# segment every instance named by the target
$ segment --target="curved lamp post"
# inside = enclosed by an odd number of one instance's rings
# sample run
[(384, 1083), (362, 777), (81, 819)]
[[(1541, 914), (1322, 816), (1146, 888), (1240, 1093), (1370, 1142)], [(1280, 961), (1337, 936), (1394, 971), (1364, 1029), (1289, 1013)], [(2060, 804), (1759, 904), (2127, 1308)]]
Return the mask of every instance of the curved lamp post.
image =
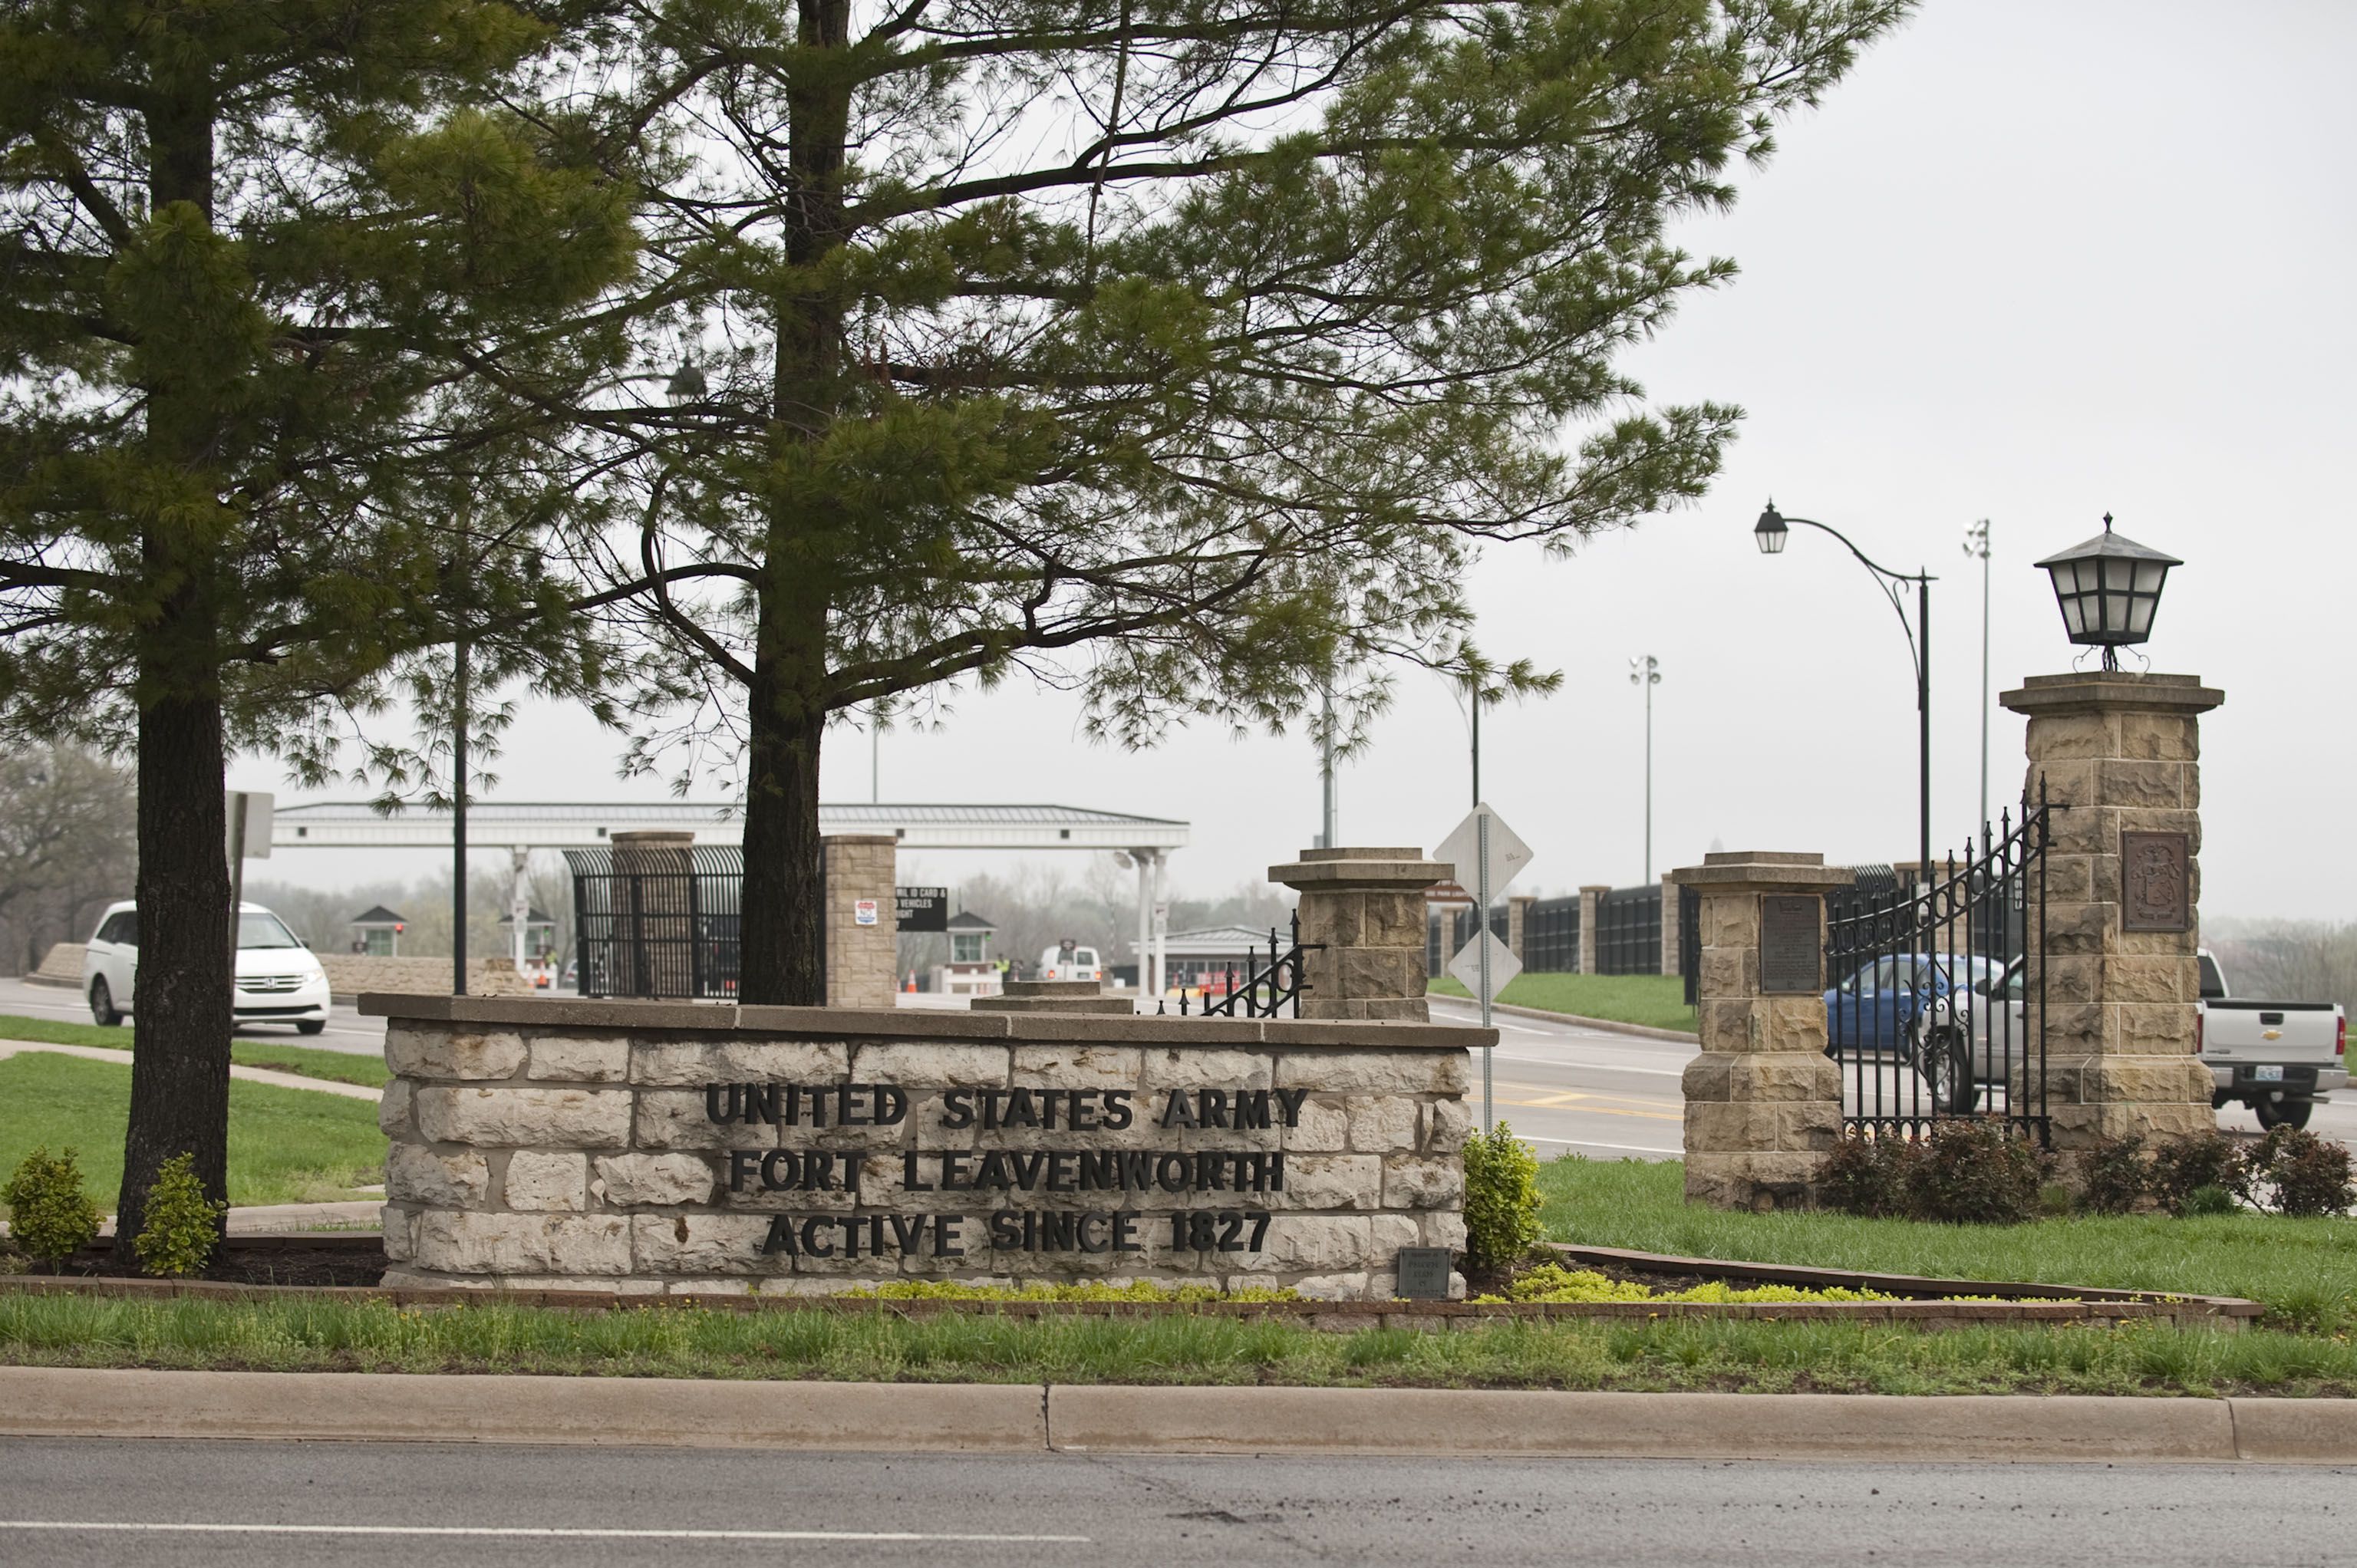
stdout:
[(2106, 513), (2104, 533), (2035, 564), (2049, 574), (2072, 643), (2102, 648), (2102, 668), (2118, 671), (2117, 647), (2147, 641), (2169, 568), (2184, 564), (2180, 560), (2114, 533), (2112, 517)]
[[(1836, 529), (1811, 520), (1780, 514), (1770, 499), (1755, 526), (1755, 541), (1763, 554), (1781, 554), (1789, 538), (1789, 525), (1799, 524), (1820, 530), (1838, 541), (1869, 571), (1899, 617), (1910, 647), (1910, 661), (1916, 679), (1919, 715), (1919, 875), (1928, 882), (1932, 862), (1930, 817), (1931, 731), (1929, 709), (1929, 582), (1934, 579), (1923, 573), (1910, 575), (1895, 572), (1874, 562)], [(1909, 626), (1900, 585), (1914, 583), (1919, 601), (1915, 625)]]

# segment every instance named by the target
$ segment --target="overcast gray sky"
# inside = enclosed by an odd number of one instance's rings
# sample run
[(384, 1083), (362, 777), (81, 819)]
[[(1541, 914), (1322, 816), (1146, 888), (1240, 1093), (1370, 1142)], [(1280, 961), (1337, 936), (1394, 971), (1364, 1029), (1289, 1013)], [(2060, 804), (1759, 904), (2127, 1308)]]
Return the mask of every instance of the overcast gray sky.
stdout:
[[(1484, 793), (1537, 852), (1517, 891), (1635, 882), (1643, 867), (1642, 706), (1627, 659), (1655, 653), (1654, 870), (1694, 862), (1707, 846), (1820, 851), (1836, 864), (1908, 856), (1914, 838), (1913, 689), (1900, 628), (1866, 574), (1833, 540), (1799, 529), (1782, 557), (1760, 558), (1749, 533), (1763, 500), (1839, 527), (1885, 564), (1933, 571), (1934, 838), (1957, 843), (1977, 813), (1982, 576), (1960, 549), (1964, 528), (1986, 516), (1994, 534), (1992, 679), (1996, 691), (2072, 663), (2038, 558), (2095, 533), (2108, 510), (2123, 533), (2180, 556), (2147, 650), (2154, 670), (2200, 674), (2227, 696), (2204, 725), (2204, 910), (2220, 915), (2351, 918), (2357, 852), (2341, 833), (2357, 757), (2345, 651), (2357, 560), (2348, 523), (2357, 316), (2345, 274), (2357, 243), (2349, 61), (2357, 56), (2357, 5), (2340, 0), (2162, 4), (2159, 0), (1930, 0), (1918, 21), (1867, 57), (1821, 109), (1785, 127), (1773, 164), (1745, 175), (1736, 211), (1689, 224), (1682, 242), (1740, 263), (1732, 286), (1699, 299), (1630, 363), (1658, 399), (1735, 401), (1749, 416), (1709, 500), (1555, 561), (1500, 551), (1473, 577), (1483, 647), (1564, 670), (1559, 695), (1484, 718)], [(1189, 731), (1140, 756), (1084, 743), (1070, 696), (1014, 688), (959, 698), (941, 729), (882, 737), (886, 800), (1053, 801), (1189, 820), (1194, 839), (1171, 867), (1180, 891), (1223, 890), (1308, 844), (1318, 827), (1318, 773), (1308, 744)], [(1469, 805), (1464, 716), (1437, 682), (1413, 680), (1340, 785), (1344, 843), (1433, 846)], [(539, 706), (523, 714), (498, 766), (506, 800), (652, 798), (661, 786), (613, 779), (619, 744), (576, 714)], [(288, 852), (253, 875), (329, 884), (431, 869), (436, 857)], [(827, 797), (867, 799), (866, 738), (837, 731), (823, 768)], [(1999, 709), (1991, 728), (1992, 800), (2019, 793), (2022, 726)], [(901, 880), (953, 880), (983, 857), (911, 856)], [(238, 787), (273, 788), (273, 764), (233, 768)]]

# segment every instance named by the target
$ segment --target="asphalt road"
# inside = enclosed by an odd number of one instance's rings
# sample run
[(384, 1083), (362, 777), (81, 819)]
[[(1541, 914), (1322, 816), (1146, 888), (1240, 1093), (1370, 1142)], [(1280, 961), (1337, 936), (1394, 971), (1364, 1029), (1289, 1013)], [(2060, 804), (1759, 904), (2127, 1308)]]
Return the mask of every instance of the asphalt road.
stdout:
[(2351, 1472), (2231, 1467), (1931, 1466), (1448, 1459), (820, 1455), (704, 1450), (21, 1439), (0, 1443), (0, 1563), (213, 1565), (275, 1568), (332, 1561), (341, 1568), (441, 1563), (605, 1568), (643, 1564), (972, 1564), (978, 1568), (1152, 1568), (1188, 1563), (1605, 1563), (1679, 1568), (1706, 1561), (1816, 1568), (1827, 1563), (2018, 1564), (2069, 1560), (2149, 1564), (2348, 1563)]
[[(317, 1036), (302, 1036), (292, 1025), (251, 1023), (240, 1026), (236, 1032), (239, 1038), (285, 1040), (307, 1047), (381, 1057), (385, 1026), (381, 1018), (361, 1018), (348, 1003), (332, 1004), (327, 1028)], [(89, 1009), (74, 989), (34, 984), (18, 978), (0, 978), (0, 1014), (87, 1024), (91, 1021)]]

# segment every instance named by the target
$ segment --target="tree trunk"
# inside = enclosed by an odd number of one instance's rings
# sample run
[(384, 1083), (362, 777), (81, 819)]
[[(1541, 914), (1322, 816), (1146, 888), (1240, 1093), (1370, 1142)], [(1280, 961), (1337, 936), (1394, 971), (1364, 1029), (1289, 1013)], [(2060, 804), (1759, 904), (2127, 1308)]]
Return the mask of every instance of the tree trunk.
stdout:
[[(820, 751), (831, 699), (829, 628), (834, 576), (823, 542), (841, 534), (837, 520), (807, 498), (772, 501), (748, 693), (748, 735), (738, 999), (743, 1003), (813, 1005), (825, 1002), (823, 869), (818, 822)], [(845, 242), (842, 187), (850, 112), (850, 87), (823, 70), (813, 70), (789, 92), (789, 162), (798, 195), (786, 249), (802, 280), (815, 274), (817, 263)], [(841, 405), (844, 319), (840, 300), (804, 288), (778, 298), (771, 435), (781, 446), (816, 446), (826, 439)], [(844, 49), (849, 44), (849, 0), (798, 0), (798, 45), (806, 49)]]
[[(188, 1152), (208, 1198), (225, 1201), (234, 912), (231, 910), (223, 784), (225, 765), (218, 606), (213, 596), (220, 545), (173, 518), (150, 518), (142, 539), (143, 572), (164, 590), (153, 621), (139, 628), (135, 695), (139, 713), (136, 805), (138, 945), (134, 1005), (137, 1034), (114, 1252), (132, 1262), (146, 1194), (165, 1161)], [(166, 30), (150, 37), (157, 83), (145, 111), (151, 210), (186, 202), (212, 220), (216, 96), (203, 48)], [(203, 474), (214, 446), (218, 413), (207, 392), (164, 377), (146, 389), (145, 459), (159, 473)], [(210, 329), (201, 311), (190, 310), (186, 330), (199, 336)]]
[[(221, 711), (218, 698), (175, 694), (142, 707), (138, 738), (138, 961), (134, 1000), (136, 1036), (115, 1248), (116, 1257), (135, 1262), (131, 1247), (144, 1219), (144, 1198), (165, 1160), (193, 1152), (195, 1171), (210, 1197), (225, 1199), (231, 986)], [(154, 677), (160, 686), (180, 671), (166, 671)]]
[(823, 944), (823, 866), (818, 819), (819, 763), (825, 713), (810, 711), (797, 694), (781, 690), (771, 671), (763, 671), (749, 701), (738, 1001), (750, 1004), (818, 1005), (826, 1002)]

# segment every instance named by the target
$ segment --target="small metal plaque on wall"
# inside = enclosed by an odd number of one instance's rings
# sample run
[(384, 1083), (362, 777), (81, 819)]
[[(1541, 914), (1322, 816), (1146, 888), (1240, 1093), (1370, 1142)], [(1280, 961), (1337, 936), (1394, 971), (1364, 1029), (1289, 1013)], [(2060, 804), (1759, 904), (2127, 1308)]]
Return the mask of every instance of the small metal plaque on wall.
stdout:
[(1768, 895), (1761, 897), (1759, 952), (1760, 984), (1762, 994), (1813, 993), (1821, 991), (1821, 899), (1815, 896)]
[(2190, 872), (2190, 835), (2184, 832), (2124, 832), (2121, 836), (2122, 930), (2181, 933), (2191, 929)]
[(1452, 1259), (1448, 1248), (1400, 1248), (1397, 1258), (1395, 1294), (1401, 1299), (1437, 1300), (1448, 1298)]

